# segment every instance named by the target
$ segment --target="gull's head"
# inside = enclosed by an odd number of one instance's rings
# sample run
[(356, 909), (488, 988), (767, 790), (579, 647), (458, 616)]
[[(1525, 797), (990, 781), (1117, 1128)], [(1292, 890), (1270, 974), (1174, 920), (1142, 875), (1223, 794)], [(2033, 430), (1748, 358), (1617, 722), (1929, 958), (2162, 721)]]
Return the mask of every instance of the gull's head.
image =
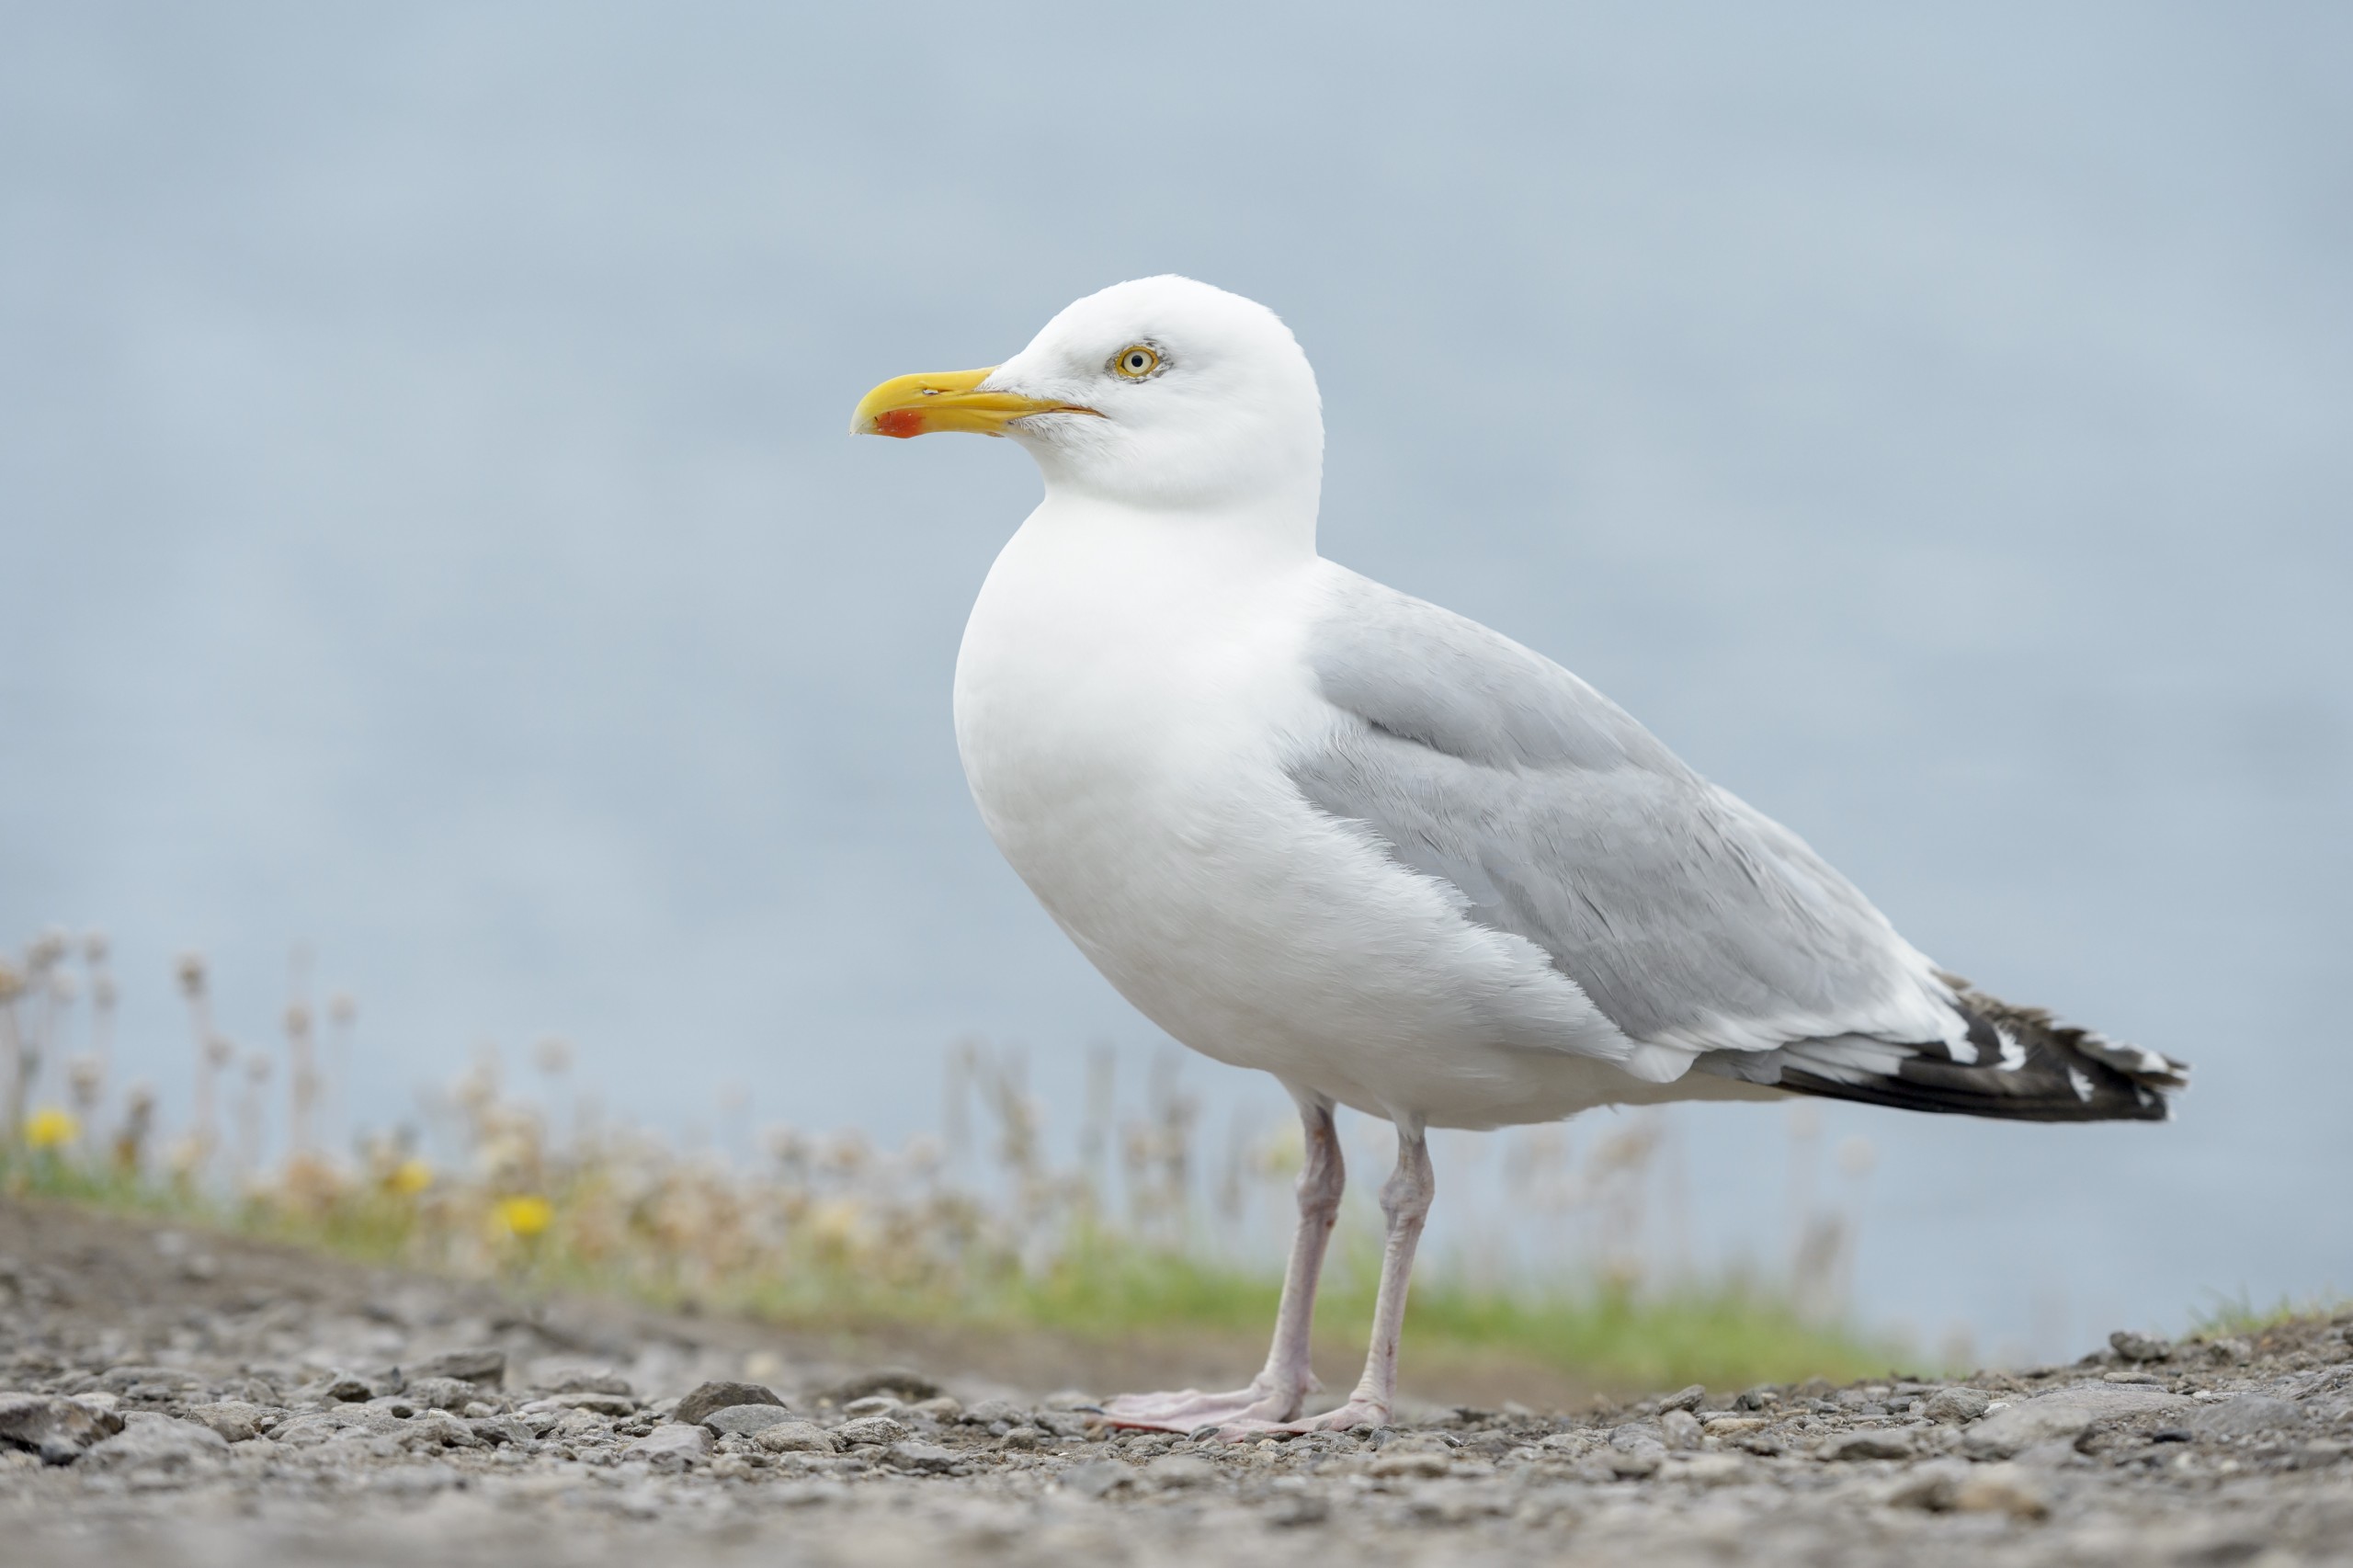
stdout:
[(1281, 320), (1261, 304), (1187, 278), (1164, 276), (1117, 284), (1068, 305), (1015, 357), (989, 369), (899, 377), (872, 390), (856, 410), (853, 432), (907, 437), (951, 429), (1013, 437), (1031, 450), (1052, 489), (1072, 490), (1137, 506), (1158, 508), (1264, 503), (1313, 507), (1320, 482), (1323, 439), (1319, 393), (1307, 358)]

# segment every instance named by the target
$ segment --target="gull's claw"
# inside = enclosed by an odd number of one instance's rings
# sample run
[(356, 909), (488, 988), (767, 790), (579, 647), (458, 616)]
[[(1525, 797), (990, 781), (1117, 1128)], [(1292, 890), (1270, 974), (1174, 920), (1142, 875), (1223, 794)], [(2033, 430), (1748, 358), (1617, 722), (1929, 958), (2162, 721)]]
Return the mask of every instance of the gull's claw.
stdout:
[[(1238, 1442), (1267, 1435), (1296, 1436), (1317, 1432), (1358, 1430), (1388, 1426), (1392, 1415), (1385, 1405), (1364, 1400), (1352, 1399), (1333, 1411), (1304, 1418), (1279, 1421), (1244, 1416), (1215, 1424), (1215, 1435), (1227, 1441)], [(1196, 1430), (1197, 1438), (1209, 1433)]]
[(1286, 1392), (1255, 1381), (1248, 1388), (1226, 1392), (1205, 1392), (1196, 1390), (1159, 1393), (1123, 1395), (1104, 1403), (1103, 1412), (1112, 1426), (1167, 1430), (1189, 1434), (1206, 1427), (1222, 1427), (1245, 1421), (1268, 1426), (1294, 1416), (1306, 1391)]

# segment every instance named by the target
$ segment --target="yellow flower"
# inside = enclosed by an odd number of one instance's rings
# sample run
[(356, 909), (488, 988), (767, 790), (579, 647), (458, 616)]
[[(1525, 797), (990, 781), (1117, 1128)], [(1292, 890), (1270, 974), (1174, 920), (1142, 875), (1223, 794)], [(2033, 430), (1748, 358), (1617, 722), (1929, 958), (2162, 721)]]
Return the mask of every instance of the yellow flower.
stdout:
[(431, 1167), (422, 1159), (412, 1157), (403, 1161), (386, 1176), (384, 1185), (388, 1190), (401, 1197), (415, 1197), (431, 1185), (434, 1176)]
[(25, 1135), (32, 1147), (38, 1150), (52, 1150), (70, 1144), (78, 1139), (80, 1131), (76, 1119), (67, 1111), (54, 1108), (40, 1109), (28, 1120)]
[(518, 1237), (528, 1238), (544, 1233), (553, 1218), (553, 1207), (546, 1199), (536, 1196), (516, 1196), (500, 1200), (494, 1210), (497, 1221), (508, 1233)]

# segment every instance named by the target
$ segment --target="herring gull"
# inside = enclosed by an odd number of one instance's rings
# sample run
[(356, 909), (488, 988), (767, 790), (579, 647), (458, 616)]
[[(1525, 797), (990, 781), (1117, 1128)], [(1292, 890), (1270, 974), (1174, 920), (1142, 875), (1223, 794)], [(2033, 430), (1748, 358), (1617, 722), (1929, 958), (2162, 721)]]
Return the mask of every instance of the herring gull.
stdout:
[[(1797, 835), (1694, 772), (1625, 712), (1567, 670), (1482, 625), (1350, 573), (1316, 551), (1324, 435), (1316, 379), (1290, 330), (1265, 306), (1186, 278), (1120, 283), (1064, 308), (1016, 357), (991, 369), (895, 378), (860, 402), (854, 430), (896, 437), (957, 430), (1015, 437), (1043, 471), (1045, 496), (998, 555), (969, 619), (954, 676), (955, 733), (972, 793), (997, 846), (1063, 931), (1128, 1000), (1180, 1042), (1218, 1061), (1272, 1073), (1295, 1099), (1306, 1131), (1298, 1219), (1268, 1361), (1243, 1390), (1124, 1395), (1105, 1407), (1120, 1424), (1185, 1431), (1345, 1428), (1389, 1420), (1410, 1267), (1434, 1190), (1425, 1130), (1544, 1122), (1605, 1105), (1813, 1095), (1910, 1109), (2034, 1120), (2165, 1119), (2182, 1064), (1989, 996), (1932, 963)], [(1388, 1119), (1397, 1130), (1398, 1163), (1380, 1196), (1387, 1229), (1367, 1368), (1344, 1404), (1303, 1422), (1313, 1295), (1344, 1183), (1336, 1106)]]

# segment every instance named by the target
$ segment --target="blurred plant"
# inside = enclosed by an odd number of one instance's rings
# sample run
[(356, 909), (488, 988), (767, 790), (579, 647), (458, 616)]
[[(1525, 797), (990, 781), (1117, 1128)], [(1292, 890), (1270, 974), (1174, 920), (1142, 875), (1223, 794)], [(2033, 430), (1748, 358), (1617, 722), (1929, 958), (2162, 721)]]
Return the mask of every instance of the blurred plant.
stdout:
[[(892, 1320), (1009, 1321), (1097, 1334), (1172, 1323), (1262, 1332), (1302, 1154), (1295, 1119), (1269, 1127), (1241, 1113), (1213, 1138), (1170, 1050), (1149, 1062), (1139, 1108), (1121, 1117), (1114, 1053), (1090, 1050), (1073, 1164), (1057, 1164), (1022, 1050), (962, 1040), (946, 1056), (942, 1131), (885, 1149), (857, 1131), (739, 1130), (701, 1153), (603, 1122), (584, 1095), (555, 1136), (554, 1096), (572, 1092), (573, 1050), (545, 1038), (529, 1051), (536, 1083), (518, 1094), (486, 1045), (456, 1082), (426, 1101), (422, 1127), (363, 1133), (341, 1158), (319, 1134), (356, 1009), (346, 996), (326, 1004), (335, 1073), (322, 1066), (299, 957), (294, 995), (282, 1016), (290, 1091), (274, 1166), (265, 1118), (274, 1058), (241, 1051), (215, 1027), (207, 964), (192, 953), (176, 970), (198, 1052), (190, 1125), (151, 1171), (156, 1096), (134, 1085), (110, 1140), (97, 1135), (107, 1052), (91, 971), (92, 1049), (69, 1077), (74, 1107), (21, 1115), (30, 1073), (17, 1065), (58, 1036), (46, 1017), (6, 1062), (18, 1108), (6, 1126), (40, 1158), (0, 1156), (0, 1186), (170, 1207), (283, 1239), (428, 1269), (714, 1304), (821, 1326)], [(1563, 1127), (1530, 1128), (1449, 1151), (1450, 1168), (1473, 1168), (1494, 1150), (1518, 1231), (1551, 1229), (1561, 1244), (1533, 1274), (1491, 1248), (1477, 1267), (1431, 1258), (1407, 1330), (1419, 1342), (1505, 1343), (1609, 1376), (1731, 1380), (1883, 1369), (1886, 1351), (1839, 1330), (1853, 1224), (1848, 1215), (1813, 1216), (1798, 1230), (1788, 1289), (1660, 1267), (1653, 1233), (1659, 1210), (1680, 1226), (1667, 1121), (1648, 1110), (1599, 1123), (1582, 1143)], [(1367, 1191), (1358, 1190), (1343, 1225), (1322, 1310), (1342, 1320), (1369, 1320), (1379, 1242)], [(0, 964), (0, 1044), (16, 1045), (20, 1002), (63, 1008), (54, 980), (63, 946), (34, 944), (22, 969)], [(1387, 1139), (1369, 1124), (1351, 1128), (1357, 1168), (1382, 1168)], [(1814, 1123), (1792, 1124), (1793, 1184), (1810, 1182)], [(1858, 1185), (1870, 1167), (1869, 1149), (1848, 1141), (1838, 1161)], [(222, 1148), (222, 1074), (234, 1095), (233, 1147)], [(749, 1116), (747, 1093), (721, 1098), (722, 1127)]]
[(80, 1124), (71, 1113), (58, 1108), (46, 1108), (31, 1115), (25, 1125), (25, 1140), (34, 1151), (54, 1153), (73, 1145), (80, 1138)]
[(554, 1208), (546, 1199), (533, 1195), (522, 1195), (503, 1199), (494, 1206), (494, 1214), (500, 1228), (509, 1235), (525, 1239), (535, 1238), (547, 1231), (554, 1217)]

